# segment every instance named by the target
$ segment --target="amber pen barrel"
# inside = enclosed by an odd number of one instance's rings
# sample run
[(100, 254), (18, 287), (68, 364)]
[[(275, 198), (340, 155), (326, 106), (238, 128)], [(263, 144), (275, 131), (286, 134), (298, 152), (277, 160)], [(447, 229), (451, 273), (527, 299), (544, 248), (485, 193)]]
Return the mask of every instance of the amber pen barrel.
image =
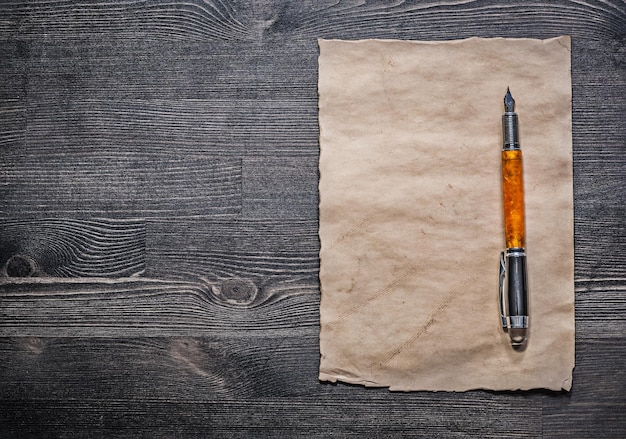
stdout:
[(506, 248), (525, 248), (525, 224), (524, 201), (522, 151), (519, 149), (515, 150), (502, 150), (502, 181), (504, 212), (504, 221), (506, 244)]
[(525, 222), (523, 172), (522, 153), (519, 142), (518, 117), (514, 110), (515, 103), (508, 88), (504, 99), (505, 111), (502, 117), (503, 135), (502, 162), (502, 181), (506, 251), (502, 253), (500, 265), (500, 304), (502, 325), (508, 332), (513, 345), (520, 345), (525, 342), (528, 325), (528, 301), (527, 272), (525, 248)]

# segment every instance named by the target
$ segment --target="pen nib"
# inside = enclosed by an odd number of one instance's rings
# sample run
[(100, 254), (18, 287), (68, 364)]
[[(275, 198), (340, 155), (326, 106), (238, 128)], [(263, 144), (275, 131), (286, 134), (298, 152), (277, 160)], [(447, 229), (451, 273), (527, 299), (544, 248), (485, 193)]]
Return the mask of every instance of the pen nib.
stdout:
[(504, 98), (505, 111), (508, 112), (514, 112), (515, 104), (515, 102), (512, 96), (508, 87), (507, 86), (507, 91)]

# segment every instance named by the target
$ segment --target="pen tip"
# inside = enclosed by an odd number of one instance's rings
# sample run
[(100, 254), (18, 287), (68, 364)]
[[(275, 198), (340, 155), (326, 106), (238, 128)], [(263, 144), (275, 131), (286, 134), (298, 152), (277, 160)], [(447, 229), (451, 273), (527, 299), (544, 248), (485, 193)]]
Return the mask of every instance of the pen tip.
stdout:
[(508, 112), (514, 112), (515, 106), (515, 102), (512, 96), (508, 87), (507, 86), (507, 91), (504, 98), (505, 111)]

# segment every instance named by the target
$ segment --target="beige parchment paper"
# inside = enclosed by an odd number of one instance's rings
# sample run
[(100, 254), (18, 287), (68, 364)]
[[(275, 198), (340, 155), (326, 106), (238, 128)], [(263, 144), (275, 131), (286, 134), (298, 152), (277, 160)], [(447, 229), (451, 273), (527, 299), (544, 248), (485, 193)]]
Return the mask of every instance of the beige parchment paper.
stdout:
[[(319, 74), (321, 291), (320, 380), (384, 386), (394, 390), (464, 391), (471, 389), (571, 389), (574, 358), (573, 204), (571, 118), (570, 39), (566, 36), (545, 40), (521, 39), (477, 39), (437, 42), (370, 40), (356, 41), (320, 40)], [(500, 324), (497, 298), (499, 253), (504, 247), (501, 183), (501, 118), (507, 85), (516, 101), (524, 163), (526, 218), (531, 330), (525, 351), (514, 350)]]

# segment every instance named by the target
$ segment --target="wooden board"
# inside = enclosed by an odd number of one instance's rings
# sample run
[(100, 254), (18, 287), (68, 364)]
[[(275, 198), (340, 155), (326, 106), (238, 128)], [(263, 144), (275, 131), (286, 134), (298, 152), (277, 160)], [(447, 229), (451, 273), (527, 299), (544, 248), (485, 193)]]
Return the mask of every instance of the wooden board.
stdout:
[[(106, 3), (69, 1), (0, 3), (0, 405), (0, 437), (626, 437), (626, 344), (626, 110), (626, 4), (619, 0), (577, 2), (467, 1), (298, 1), (281, 0), (134, 2), (120, 0)], [(455, 39), (476, 36), (547, 38), (563, 34), (572, 35), (573, 128), (576, 308), (576, 366), (572, 392), (391, 393), (386, 390), (318, 382), (319, 296), (317, 66), (317, 38)]]

